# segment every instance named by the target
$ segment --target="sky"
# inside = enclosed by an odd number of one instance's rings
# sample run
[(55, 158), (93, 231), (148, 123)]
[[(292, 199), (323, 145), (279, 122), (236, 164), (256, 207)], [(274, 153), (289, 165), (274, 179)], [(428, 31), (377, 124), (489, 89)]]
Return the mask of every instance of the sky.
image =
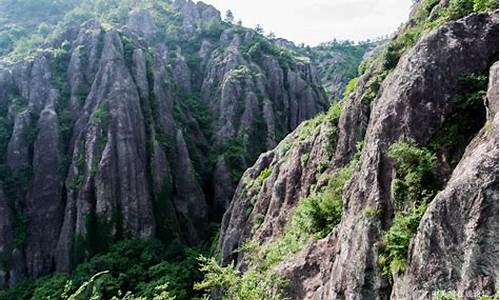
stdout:
[(228, 9), (232, 11), (236, 21), (241, 18), (244, 26), (254, 28), (258, 23), (264, 28), (266, 33), (273, 32), (276, 36), (285, 38), (298, 44), (303, 43), (310, 45), (315, 45), (335, 39), (342, 40), (346, 39), (356, 41), (371, 39), (390, 34), (396, 30), (400, 24), (407, 20), (411, 5), (411, 0), (203, 0), (203, 2), (211, 4), (221, 11), (223, 18)]

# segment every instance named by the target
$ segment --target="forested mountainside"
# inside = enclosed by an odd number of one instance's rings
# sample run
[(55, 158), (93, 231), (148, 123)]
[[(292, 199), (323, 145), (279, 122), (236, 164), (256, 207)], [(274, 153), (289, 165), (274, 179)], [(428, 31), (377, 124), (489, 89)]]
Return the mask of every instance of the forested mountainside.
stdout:
[[(373, 43), (359, 44), (332, 42), (314, 48), (298, 47), (220, 18), (220, 11), (201, 2), (115, 0), (56, 1), (2, 0), (0, 14), (0, 287), (0, 299), (325, 299), (494, 299), (498, 289), (498, 6), (497, 0), (422, 0), (415, 5), (409, 21), (384, 46), (373, 52)], [(358, 67), (367, 52), (373, 53)]]
[(351, 80), (359, 75), (358, 67), (362, 61), (370, 56), (377, 51), (378, 47), (384, 43), (384, 40), (371, 41), (367, 41), (356, 43), (349, 41), (340, 41), (334, 40), (329, 42), (323, 43), (315, 47), (307, 47), (294, 48), (299, 52), (310, 58), (317, 71), (320, 80), (326, 92), (329, 99), (333, 101), (343, 99), (345, 89), (350, 80)]

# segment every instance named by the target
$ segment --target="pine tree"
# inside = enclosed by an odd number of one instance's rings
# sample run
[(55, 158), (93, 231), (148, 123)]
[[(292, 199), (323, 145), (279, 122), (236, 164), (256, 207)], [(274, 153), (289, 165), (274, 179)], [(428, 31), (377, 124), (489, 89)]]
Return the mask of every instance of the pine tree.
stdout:
[(231, 10), (227, 10), (225, 17), (226, 22), (231, 23), (231, 24), (234, 23), (234, 16)]

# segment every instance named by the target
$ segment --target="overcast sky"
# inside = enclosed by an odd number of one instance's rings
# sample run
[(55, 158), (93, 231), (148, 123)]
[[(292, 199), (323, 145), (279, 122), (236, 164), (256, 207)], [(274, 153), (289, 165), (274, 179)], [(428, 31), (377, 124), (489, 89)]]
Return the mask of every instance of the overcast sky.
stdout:
[(236, 20), (241, 19), (245, 27), (253, 27), (260, 23), (268, 34), (271, 30), (279, 37), (283, 37), (298, 43), (303, 42), (310, 45), (314, 45), (331, 40), (335, 38), (340, 39), (360, 40), (371, 39), (391, 33), (397, 29), (400, 24), (407, 20), (412, 0), (204, 0), (202, 1), (213, 5), (221, 11), (223, 18), (228, 8), (232, 11)]

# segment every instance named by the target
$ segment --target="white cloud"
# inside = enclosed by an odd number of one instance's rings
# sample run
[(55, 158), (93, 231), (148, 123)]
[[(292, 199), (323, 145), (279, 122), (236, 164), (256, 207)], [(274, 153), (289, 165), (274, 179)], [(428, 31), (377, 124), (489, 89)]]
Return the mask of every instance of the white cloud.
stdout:
[(363, 40), (393, 33), (407, 18), (411, 4), (411, 0), (204, 0), (204, 2), (214, 5), (224, 15), (226, 10), (231, 9), (236, 19), (242, 19), (244, 26), (253, 27), (257, 24), (261, 24), (267, 32), (273, 31), (277, 36), (286, 38), (297, 43), (303, 42), (312, 45), (331, 40), (335, 38), (340, 39)]

